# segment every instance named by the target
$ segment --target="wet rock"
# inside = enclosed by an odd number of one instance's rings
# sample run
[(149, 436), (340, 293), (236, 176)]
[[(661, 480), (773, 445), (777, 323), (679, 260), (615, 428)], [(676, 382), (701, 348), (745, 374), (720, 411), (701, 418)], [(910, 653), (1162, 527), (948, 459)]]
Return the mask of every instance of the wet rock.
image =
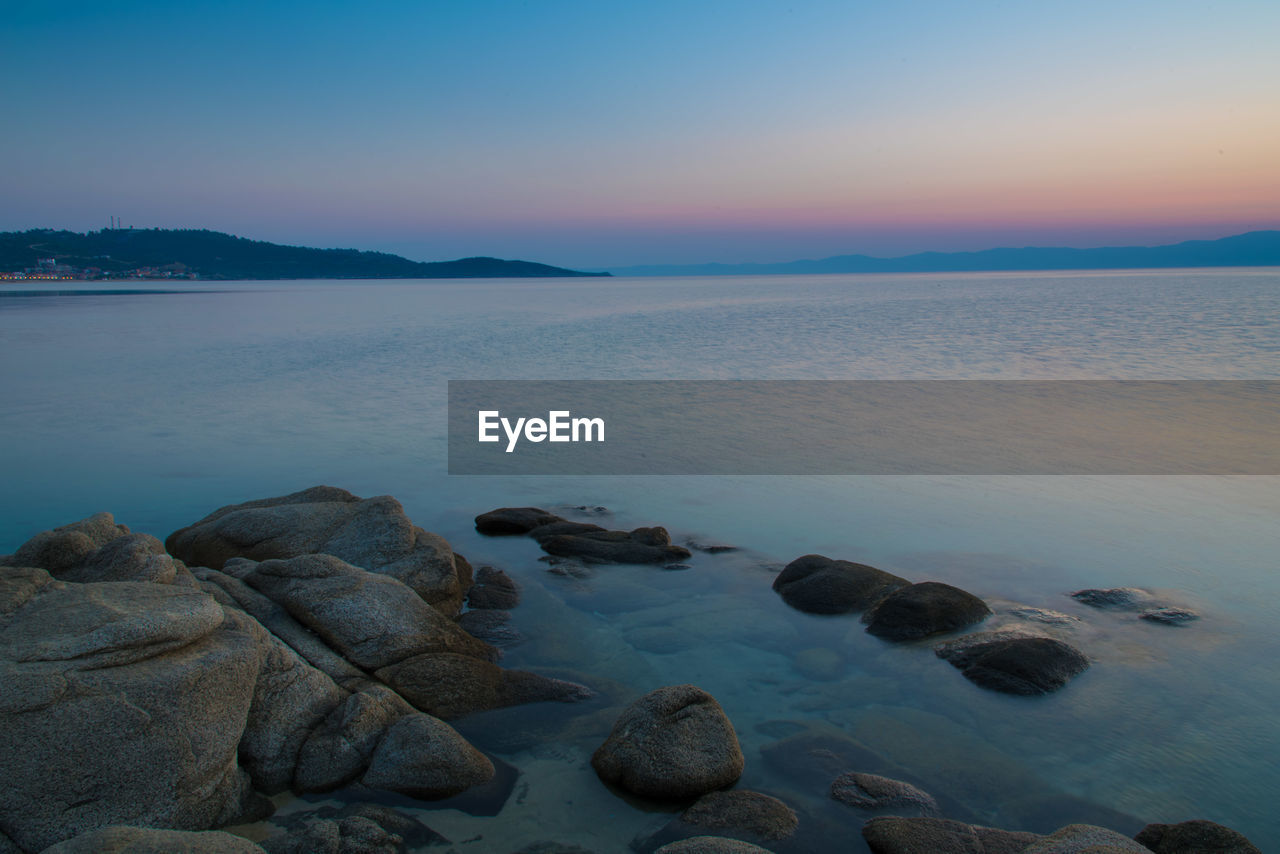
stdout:
[(592, 534), (608, 530), (595, 524), (558, 519), (558, 520), (535, 528), (529, 532), (528, 536), (540, 543), (554, 536), (561, 535), (571, 535)]
[(1151, 607), (1155, 602), (1154, 596), (1147, 591), (1136, 588), (1123, 587), (1106, 589), (1084, 589), (1070, 593), (1071, 597), (1091, 607), (1118, 610), (1137, 610), (1144, 607)]
[(260, 843), (268, 854), (405, 854), (425, 847), (450, 844), (448, 840), (414, 818), (388, 807), (370, 803), (356, 803), (337, 808), (330, 806), (278, 817), (272, 821), (286, 828), (286, 832), (269, 837)]
[(524, 637), (512, 623), (510, 613), (502, 610), (477, 610), (463, 613), (458, 620), (458, 625), (470, 635), (492, 646), (504, 649), (518, 645), (524, 641)]
[(707, 542), (693, 538), (686, 540), (686, 544), (690, 549), (710, 554), (721, 554), (739, 551), (739, 547), (716, 542)]
[(962, 648), (942, 644), (936, 650), (937, 654), (961, 670), (964, 676), (979, 686), (1000, 692), (1023, 695), (1047, 694), (1062, 688), (1072, 678), (1089, 667), (1088, 659), (1073, 647), (1055, 639), (1040, 637), (991, 640)]
[(246, 560), (228, 562), (225, 569), (279, 604), (351, 662), (365, 669), (377, 669), (425, 652), (454, 652), (495, 660), (497, 651), (471, 636), (396, 579), (356, 567), (330, 555), (307, 555), (287, 560), (268, 560), (256, 564)]
[(1041, 838), (1035, 834), (1009, 831), (967, 824), (949, 819), (921, 817), (876, 817), (864, 824), (862, 834), (873, 854), (992, 854), (1018, 854)]
[(907, 580), (867, 565), (832, 559), (811, 553), (789, 563), (775, 579), (772, 586), (792, 608), (810, 613), (833, 614), (864, 610), (874, 605), (894, 591), (906, 587), (910, 584)]
[(299, 752), (294, 773), (294, 789), (299, 792), (326, 792), (340, 787), (358, 778), (367, 768), (378, 744), (388, 729), (400, 719), (415, 712), (411, 705), (388, 688), (380, 685), (371, 685), (367, 689), (352, 694), (330, 712), (323, 722), (311, 731)]
[(689, 570), (693, 568), (691, 564), (683, 563), (671, 563), (663, 566), (662, 569), (669, 571), (682, 571)]
[(906, 641), (958, 630), (981, 621), (992, 613), (984, 601), (967, 591), (939, 582), (922, 582), (893, 592), (864, 615), (864, 621), (868, 623), (867, 632), (888, 641)]
[(1218, 854), (1261, 854), (1261, 850), (1250, 842), (1244, 835), (1228, 827), (1206, 820), (1192, 820), (1175, 824), (1149, 824), (1136, 835), (1135, 840), (1156, 854), (1199, 854), (1203, 852), (1214, 852)]
[(262, 808), (251, 791), (249, 776), (237, 761), (237, 750), (257, 692), (255, 688), (266, 652), (246, 616), (224, 609), (204, 593), (174, 586), (132, 582), (66, 584), (37, 569), (2, 569), (0, 577), (0, 703), (0, 766), (6, 770), (0, 821), (9, 837), (23, 849), (37, 851), (86, 831), (116, 825), (206, 828), (237, 821)]
[(540, 545), (547, 553), (562, 557), (575, 557), (588, 562), (634, 564), (667, 563), (688, 559), (692, 555), (687, 549), (671, 544), (668, 532), (663, 527), (641, 527), (628, 532), (620, 531), (589, 531), (579, 534), (558, 534), (541, 540)]
[(560, 517), (539, 508), (523, 507), (521, 508), (499, 508), (480, 515), (475, 518), (475, 527), (479, 533), (494, 536), (526, 534), (538, 527), (557, 522), (565, 521)]
[(773, 854), (768, 849), (739, 840), (710, 836), (698, 836), (670, 843), (656, 850), (653, 854)]
[(1128, 837), (1109, 829), (1087, 824), (1073, 824), (1062, 828), (1030, 844), (1023, 850), (1023, 854), (1151, 854), (1148, 849)]
[(576, 702), (594, 696), (587, 686), (517, 670), (505, 670), (491, 663), (467, 656), (449, 653), (430, 653), (411, 658), (377, 672), (378, 676), (419, 709), (441, 718), (450, 719), (485, 710), (542, 701)]
[(764, 839), (779, 840), (792, 836), (798, 825), (798, 819), (794, 810), (779, 799), (757, 792), (746, 790), (736, 790), (727, 792), (712, 792), (701, 797), (680, 816), (681, 820), (689, 826), (722, 833), (732, 830), (732, 835), (747, 834)]
[(761, 754), (766, 764), (776, 772), (792, 780), (807, 790), (820, 791), (829, 785), (831, 780), (846, 772), (852, 767), (865, 768), (881, 772), (891, 768), (886, 760), (862, 744), (839, 734), (803, 731), (762, 747)]
[(263, 848), (244, 838), (220, 831), (193, 832), (129, 826), (113, 826), (89, 832), (45, 849), (43, 854), (262, 854)]
[(1165, 607), (1145, 611), (1140, 614), (1141, 619), (1168, 625), (1182, 625), (1199, 619), (1201, 615), (1189, 609), (1178, 607)]
[(606, 741), (592, 756), (592, 765), (602, 779), (641, 796), (663, 799), (694, 798), (728, 785), (738, 779), (744, 769), (744, 759), (734, 729), (719, 704), (711, 695), (692, 685), (678, 685), (658, 689), (637, 700), (622, 713)]
[(1076, 624), (1081, 622), (1080, 618), (1054, 610), (1028, 606), (1020, 606), (1009, 609), (1007, 613), (1020, 619), (1049, 625), (1064, 626)]
[(857, 808), (867, 810), (893, 809), (898, 810), (908, 809), (924, 816), (935, 816), (938, 811), (937, 802), (931, 795), (908, 783), (872, 774), (851, 772), (842, 775), (833, 781), (830, 788), (830, 794), (833, 799)]
[(191, 565), (221, 569), (228, 560), (238, 557), (258, 561), (293, 558), (310, 554), (330, 554), (352, 565), (398, 580), (448, 615), (458, 611), (465, 588), (447, 541), (412, 524), (397, 501), (389, 496), (361, 499), (342, 489), (320, 486), (289, 495), (224, 507), (197, 522), (170, 535), (164, 543), (169, 553)]
[(389, 728), (375, 750), (369, 767), (363, 777), (363, 783), (368, 787), (402, 794), (421, 799), (439, 799), (459, 794), (471, 787), (489, 782), (496, 775), (493, 763), (445, 723), (427, 714), (415, 713), (401, 718)]
[(468, 606), (473, 609), (485, 609), (508, 610), (519, 604), (519, 589), (515, 581), (506, 573), (489, 566), (483, 566), (476, 574), (474, 583), (467, 595)]
[(793, 664), (798, 671), (807, 678), (818, 681), (833, 681), (840, 678), (844, 674), (845, 668), (845, 662), (839, 653), (827, 648), (812, 648), (797, 652), (793, 659)]

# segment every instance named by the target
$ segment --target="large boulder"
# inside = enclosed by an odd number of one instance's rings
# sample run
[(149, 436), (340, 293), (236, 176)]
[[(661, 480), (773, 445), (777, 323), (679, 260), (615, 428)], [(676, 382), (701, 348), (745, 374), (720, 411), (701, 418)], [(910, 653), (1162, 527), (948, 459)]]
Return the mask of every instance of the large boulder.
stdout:
[(1083, 824), (1074, 824), (1061, 828), (1023, 848), (1023, 854), (1150, 854), (1149, 849), (1118, 832), (1098, 826)]
[(73, 568), (99, 548), (119, 537), (130, 533), (127, 526), (116, 524), (111, 513), (101, 512), (82, 520), (37, 534), (21, 546), (5, 561), (9, 566), (42, 568), (54, 575)]
[(907, 580), (867, 565), (811, 554), (800, 557), (788, 564), (774, 580), (772, 587), (792, 607), (809, 613), (834, 614), (866, 610), (892, 592), (911, 584)]
[(127, 527), (116, 523), (110, 513), (103, 512), (79, 521), (36, 535), (21, 546), (15, 554), (0, 562), (18, 566), (42, 568), (59, 580), (80, 583), (114, 581), (141, 581), (169, 584), (190, 579), (184, 565), (167, 554), (159, 540), (147, 534), (131, 533)]
[(262, 808), (236, 755), (253, 705), (265, 651), (248, 618), (225, 610), (206, 594), (181, 587), (133, 582), (71, 584), (55, 581), (42, 569), (0, 569), (0, 740), (0, 825), (16, 844), (35, 852), (83, 832), (119, 824), (202, 830), (246, 819)]
[(359, 568), (331, 555), (306, 555), (286, 560), (267, 560), (257, 564), (247, 560), (228, 561), (224, 569), (285, 608), (290, 614), (354, 664), (370, 671), (425, 652), (455, 652), (495, 660), (496, 650), (474, 638), (421, 599), (413, 590), (394, 578)]
[(550, 555), (577, 558), (584, 561), (598, 563), (644, 564), (676, 562), (691, 557), (691, 551), (681, 546), (672, 545), (667, 530), (661, 527), (643, 527), (628, 531), (589, 530), (574, 534), (557, 534), (539, 540), (542, 549)]
[(1036, 834), (1008, 831), (939, 818), (886, 816), (874, 818), (863, 825), (862, 834), (873, 854), (1021, 854), (1028, 846), (1041, 838)]
[(1156, 854), (1199, 854), (1204, 851), (1216, 854), (1261, 854), (1261, 850), (1250, 842), (1244, 835), (1228, 827), (1206, 820), (1192, 820), (1174, 824), (1149, 824), (1136, 835), (1135, 840)]
[(1045, 637), (1025, 637), (997, 638), (962, 647), (943, 644), (935, 650), (937, 654), (961, 670), (964, 676), (979, 686), (1000, 692), (1023, 695), (1046, 694), (1060, 689), (1072, 678), (1089, 667), (1089, 661), (1080, 651), (1062, 641)]
[(299, 752), (294, 770), (293, 788), (300, 792), (323, 792), (335, 789), (358, 778), (367, 769), (375, 750), (385, 733), (395, 722), (416, 711), (410, 704), (385, 686), (372, 685), (364, 690), (352, 694), (332, 710), (321, 724), (310, 731)]
[(574, 702), (594, 696), (593, 692), (583, 685), (517, 670), (505, 670), (492, 663), (472, 657), (450, 653), (427, 653), (377, 671), (376, 675), (421, 710), (444, 719), (451, 719), (484, 710), (542, 701)]
[(387, 731), (376, 748), (369, 766), (363, 777), (363, 783), (370, 788), (388, 791), (421, 799), (439, 799), (459, 794), (469, 788), (489, 782), (496, 774), (493, 763), (447, 724), (427, 714), (415, 713), (400, 718)]
[(541, 526), (565, 521), (561, 517), (538, 508), (524, 507), (520, 508), (498, 508), (475, 517), (475, 529), (480, 533), (492, 536), (515, 535), (524, 535)]
[(519, 588), (515, 581), (505, 572), (489, 566), (483, 566), (475, 575), (475, 582), (467, 594), (467, 605), (473, 609), (489, 609), (506, 610), (516, 606), (519, 602)]
[(869, 633), (888, 641), (907, 641), (958, 630), (981, 621), (992, 613), (984, 601), (970, 593), (950, 585), (938, 582), (922, 582), (898, 590), (890, 594), (863, 616)]
[(218, 831), (193, 832), (168, 830), (143, 827), (114, 826), (85, 833), (44, 850), (43, 854), (263, 854), (264, 849), (245, 838)]
[(732, 725), (719, 704), (711, 695), (693, 685), (677, 685), (654, 690), (629, 706), (618, 719), (606, 741), (593, 755), (591, 764), (603, 780), (639, 795), (660, 799), (693, 798), (729, 785), (740, 777), (744, 767), (744, 758)]
[(308, 554), (329, 554), (361, 568), (397, 579), (446, 614), (457, 613), (470, 578), (459, 578), (459, 566), (446, 540), (411, 524), (398, 501), (389, 496), (361, 499), (339, 488), (320, 486), (289, 495), (223, 507), (203, 519), (170, 535), (165, 542), (168, 552), (190, 564), (221, 569), (228, 560), (239, 557), (257, 561), (292, 558)]

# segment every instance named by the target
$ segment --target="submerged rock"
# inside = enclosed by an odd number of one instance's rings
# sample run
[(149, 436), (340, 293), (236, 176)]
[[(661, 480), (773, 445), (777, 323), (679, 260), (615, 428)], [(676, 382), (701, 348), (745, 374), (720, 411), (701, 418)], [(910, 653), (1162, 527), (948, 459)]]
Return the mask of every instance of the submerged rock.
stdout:
[(637, 700), (622, 713), (605, 742), (592, 756), (592, 766), (603, 780), (642, 796), (661, 799), (676, 799), (696, 797), (728, 785), (738, 779), (744, 769), (744, 758), (732, 725), (719, 704), (711, 695), (691, 684), (659, 688)]
[(519, 604), (519, 589), (517, 584), (506, 572), (497, 570), (490, 566), (484, 566), (476, 573), (474, 583), (467, 595), (467, 605), (473, 609), (485, 609), (508, 610)]
[(1155, 605), (1155, 598), (1150, 592), (1137, 588), (1124, 587), (1105, 589), (1086, 589), (1075, 591), (1069, 595), (1076, 600), (1095, 608), (1122, 610), (1134, 610)]
[(1041, 838), (1036, 834), (1008, 831), (968, 824), (950, 819), (917, 817), (874, 817), (863, 825), (862, 834), (873, 854), (983, 854), (1019, 854)]
[(703, 796), (683, 813), (679, 819), (689, 826), (719, 832), (732, 831), (734, 835), (747, 834), (764, 839), (779, 840), (792, 836), (798, 825), (798, 817), (793, 809), (777, 798), (750, 790), (737, 790), (725, 792), (712, 792)]
[(698, 836), (667, 844), (656, 850), (653, 854), (773, 854), (770, 850), (747, 842), (723, 837), (705, 836)]
[(1115, 831), (1093, 825), (1081, 824), (1074, 824), (1061, 828), (1023, 848), (1023, 854), (1150, 854), (1149, 849), (1129, 838)]
[(663, 527), (643, 527), (628, 531), (586, 531), (576, 534), (557, 534), (540, 540), (540, 545), (547, 553), (562, 557), (574, 557), (591, 562), (638, 564), (660, 563), (664, 564), (679, 561), (692, 557), (688, 549), (671, 544), (668, 532)]
[(512, 623), (510, 614), (503, 610), (478, 610), (464, 612), (458, 619), (458, 624), (465, 632), (486, 643), (499, 648), (508, 648), (522, 643), (525, 638)]
[(938, 582), (921, 582), (891, 593), (864, 616), (868, 632), (889, 641), (905, 641), (958, 630), (983, 620), (992, 613), (984, 601), (970, 593), (950, 585)]
[(245, 838), (218, 831), (193, 832), (129, 826), (114, 826), (91, 831), (46, 849), (41, 854), (263, 854), (264, 849)]
[(1088, 659), (1073, 647), (1055, 639), (1044, 637), (1016, 637), (991, 639), (964, 646), (944, 644), (936, 648), (936, 653), (962, 671), (964, 676), (979, 686), (1006, 693), (1025, 695), (1045, 694), (1060, 689), (1072, 678), (1089, 667)]
[(221, 569), (228, 560), (239, 557), (257, 561), (293, 558), (310, 554), (330, 554), (352, 565), (396, 579), (448, 615), (457, 612), (470, 579), (461, 577), (451, 549), (444, 539), (411, 524), (398, 501), (389, 496), (361, 499), (342, 489), (320, 485), (294, 494), (223, 507), (201, 520), (170, 535), (165, 542), (168, 552), (189, 564)]
[(1165, 607), (1145, 611), (1140, 614), (1141, 619), (1168, 625), (1182, 625), (1200, 619), (1200, 615), (1190, 609), (1178, 607)]
[(1206, 820), (1192, 820), (1175, 824), (1149, 824), (1136, 835), (1135, 840), (1156, 854), (1199, 854), (1203, 852), (1213, 852), (1217, 854), (1261, 854), (1261, 850), (1250, 842), (1244, 835), (1228, 827)]
[(938, 811), (937, 802), (931, 795), (908, 783), (872, 774), (852, 772), (841, 775), (833, 781), (830, 788), (830, 795), (833, 799), (854, 807), (867, 810), (896, 809), (911, 809), (924, 816), (935, 816)]
[(388, 807), (371, 803), (356, 803), (337, 808), (330, 806), (274, 818), (273, 823), (285, 826), (286, 832), (267, 837), (260, 844), (267, 854), (405, 854), (425, 847), (449, 844), (449, 840), (411, 816)]
[(774, 580), (772, 587), (793, 608), (810, 613), (833, 614), (864, 610), (874, 605), (896, 590), (909, 586), (910, 582), (896, 575), (865, 565), (842, 560), (834, 560), (821, 555), (811, 554), (800, 557), (788, 564)]
[(518, 670), (505, 670), (494, 664), (467, 656), (449, 653), (431, 653), (414, 657), (378, 671), (377, 676), (391, 686), (419, 709), (445, 719), (457, 718), (479, 711), (543, 701), (574, 702), (591, 698), (595, 694), (586, 686)]
[(828, 648), (812, 648), (797, 652), (793, 658), (793, 664), (798, 671), (807, 678), (817, 681), (833, 681), (840, 678), (844, 674), (845, 664), (843, 657), (835, 651)]

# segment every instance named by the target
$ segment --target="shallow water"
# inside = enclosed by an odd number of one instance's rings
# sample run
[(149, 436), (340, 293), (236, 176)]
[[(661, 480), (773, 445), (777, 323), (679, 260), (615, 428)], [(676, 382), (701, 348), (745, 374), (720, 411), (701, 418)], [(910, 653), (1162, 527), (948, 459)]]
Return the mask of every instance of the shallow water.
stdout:
[[(458, 726), (521, 770), (516, 792), (498, 820), (446, 809), (425, 812), (427, 824), (474, 851), (555, 838), (613, 852), (670, 816), (620, 798), (598, 783), (587, 762), (621, 702), (659, 685), (693, 681), (719, 698), (737, 727), (748, 761), (742, 785), (775, 793), (799, 808), (843, 851), (861, 816), (764, 760), (762, 748), (806, 728), (855, 738), (981, 823), (1038, 829), (1097, 816), (1094, 804), (1149, 822), (1205, 817), (1239, 828), (1265, 850), (1280, 845), (1273, 804), (1280, 787), (1279, 705), (1280, 477), (450, 477), (445, 474), (445, 382), (450, 379), (930, 379), (1280, 379), (1280, 271), (1208, 270), (1109, 273), (505, 281), (200, 283), (188, 291), (0, 298), (1, 400), (0, 551), (11, 551), (33, 533), (107, 508), (130, 527), (162, 536), (222, 505), (330, 482), (362, 495), (395, 494), (416, 522), (445, 536), (475, 563), (498, 564), (523, 583), (526, 597), (512, 618), (530, 640), (508, 652), (507, 665), (577, 672), (606, 696), (556, 729), (538, 709)], [(948, 580), (990, 599), (1062, 610), (1083, 619), (1068, 635), (1095, 663), (1058, 695), (1027, 700), (980, 691), (921, 645), (888, 646), (864, 634), (856, 617), (819, 618), (790, 611), (768, 588), (778, 565), (809, 551), (874, 564), (916, 580)], [(695, 556), (690, 571), (608, 567), (581, 581), (549, 574), (532, 540), (480, 538), (470, 520), (495, 505), (607, 505), (616, 525), (665, 524), (675, 536), (731, 542), (743, 552)], [(1151, 586), (1205, 614), (1198, 623), (1177, 629), (1083, 608), (1063, 594), (1082, 586)], [(797, 669), (796, 654), (818, 647), (837, 654), (835, 679), (816, 680)], [(519, 720), (539, 739), (531, 747), (506, 736)]]

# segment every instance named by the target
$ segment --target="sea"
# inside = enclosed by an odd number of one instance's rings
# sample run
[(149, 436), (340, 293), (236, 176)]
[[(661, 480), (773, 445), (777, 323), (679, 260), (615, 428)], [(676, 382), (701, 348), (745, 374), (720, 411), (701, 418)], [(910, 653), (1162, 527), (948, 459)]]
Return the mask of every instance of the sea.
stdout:
[[(503, 280), (25, 283), (0, 288), (0, 553), (11, 552), (33, 534), (107, 509), (130, 528), (163, 537), (221, 506), (326, 484), (399, 499), (416, 524), (442, 535), (474, 564), (501, 567), (523, 587), (511, 619), (525, 641), (505, 651), (504, 665), (586, 681), (600, 696), (580, 708), (531, 706), (457, 722), (457, 727), (519, 774), (497, 816), (444, 804), (417, 814), (461, 850), (510, 851), (547, 839), (617, 853), (658, 831), (680, 808), (627, 798), (601, 784), (588, 763), (621, 705), (658, 686), (693, 683), (713, 694), (735, 725), (747, 763), (740, 786), (778, 796), (800, 813), (804, 850), (860, 850), (863, 813), (828, 797), (828, 782), (792, 744), (857, 745), (940, 800), (946, 814), (983, 825), (1042, 832), (1080, 820), (1133, 833), (1145, 823), (1205, 818), (1239, 829), (1264, 851), (1280, 847), (1280, 476), (1256, 475), (448, 475), (447, 384), (450, 380), (1280, 380), (1280, 268), (1012, 273)], [(866, 634), (857, 615), (815, 616), (790, 609), (769, 587), (782, 565), (809, 552), (874, 565), (911, 579), (951, 582), (989, 600), (1001, 625), (1026, 606), (1065, 614), (1058, 631), (1089, 656), (1093, 666), (1056, 694), (1023, 698), (984, 691), (933, 654), (930, 642), (890, 645)], [(734, 545), (730, 553), (695, 552), (684, 570), (612, 565), (577, 575), (555, 573), (530, 539), (478, 536), (473, 517), (496, 507), (529, 505), (612, 527), (666, 526), (675, 541)], [(1156, 625), (1131, 612), (1091, 610), (1068, 595), (1079, 588), (1137, 586), (1201, 616), (1185, 626)], [(324, 797), (281, 804), (289, 812)]]

